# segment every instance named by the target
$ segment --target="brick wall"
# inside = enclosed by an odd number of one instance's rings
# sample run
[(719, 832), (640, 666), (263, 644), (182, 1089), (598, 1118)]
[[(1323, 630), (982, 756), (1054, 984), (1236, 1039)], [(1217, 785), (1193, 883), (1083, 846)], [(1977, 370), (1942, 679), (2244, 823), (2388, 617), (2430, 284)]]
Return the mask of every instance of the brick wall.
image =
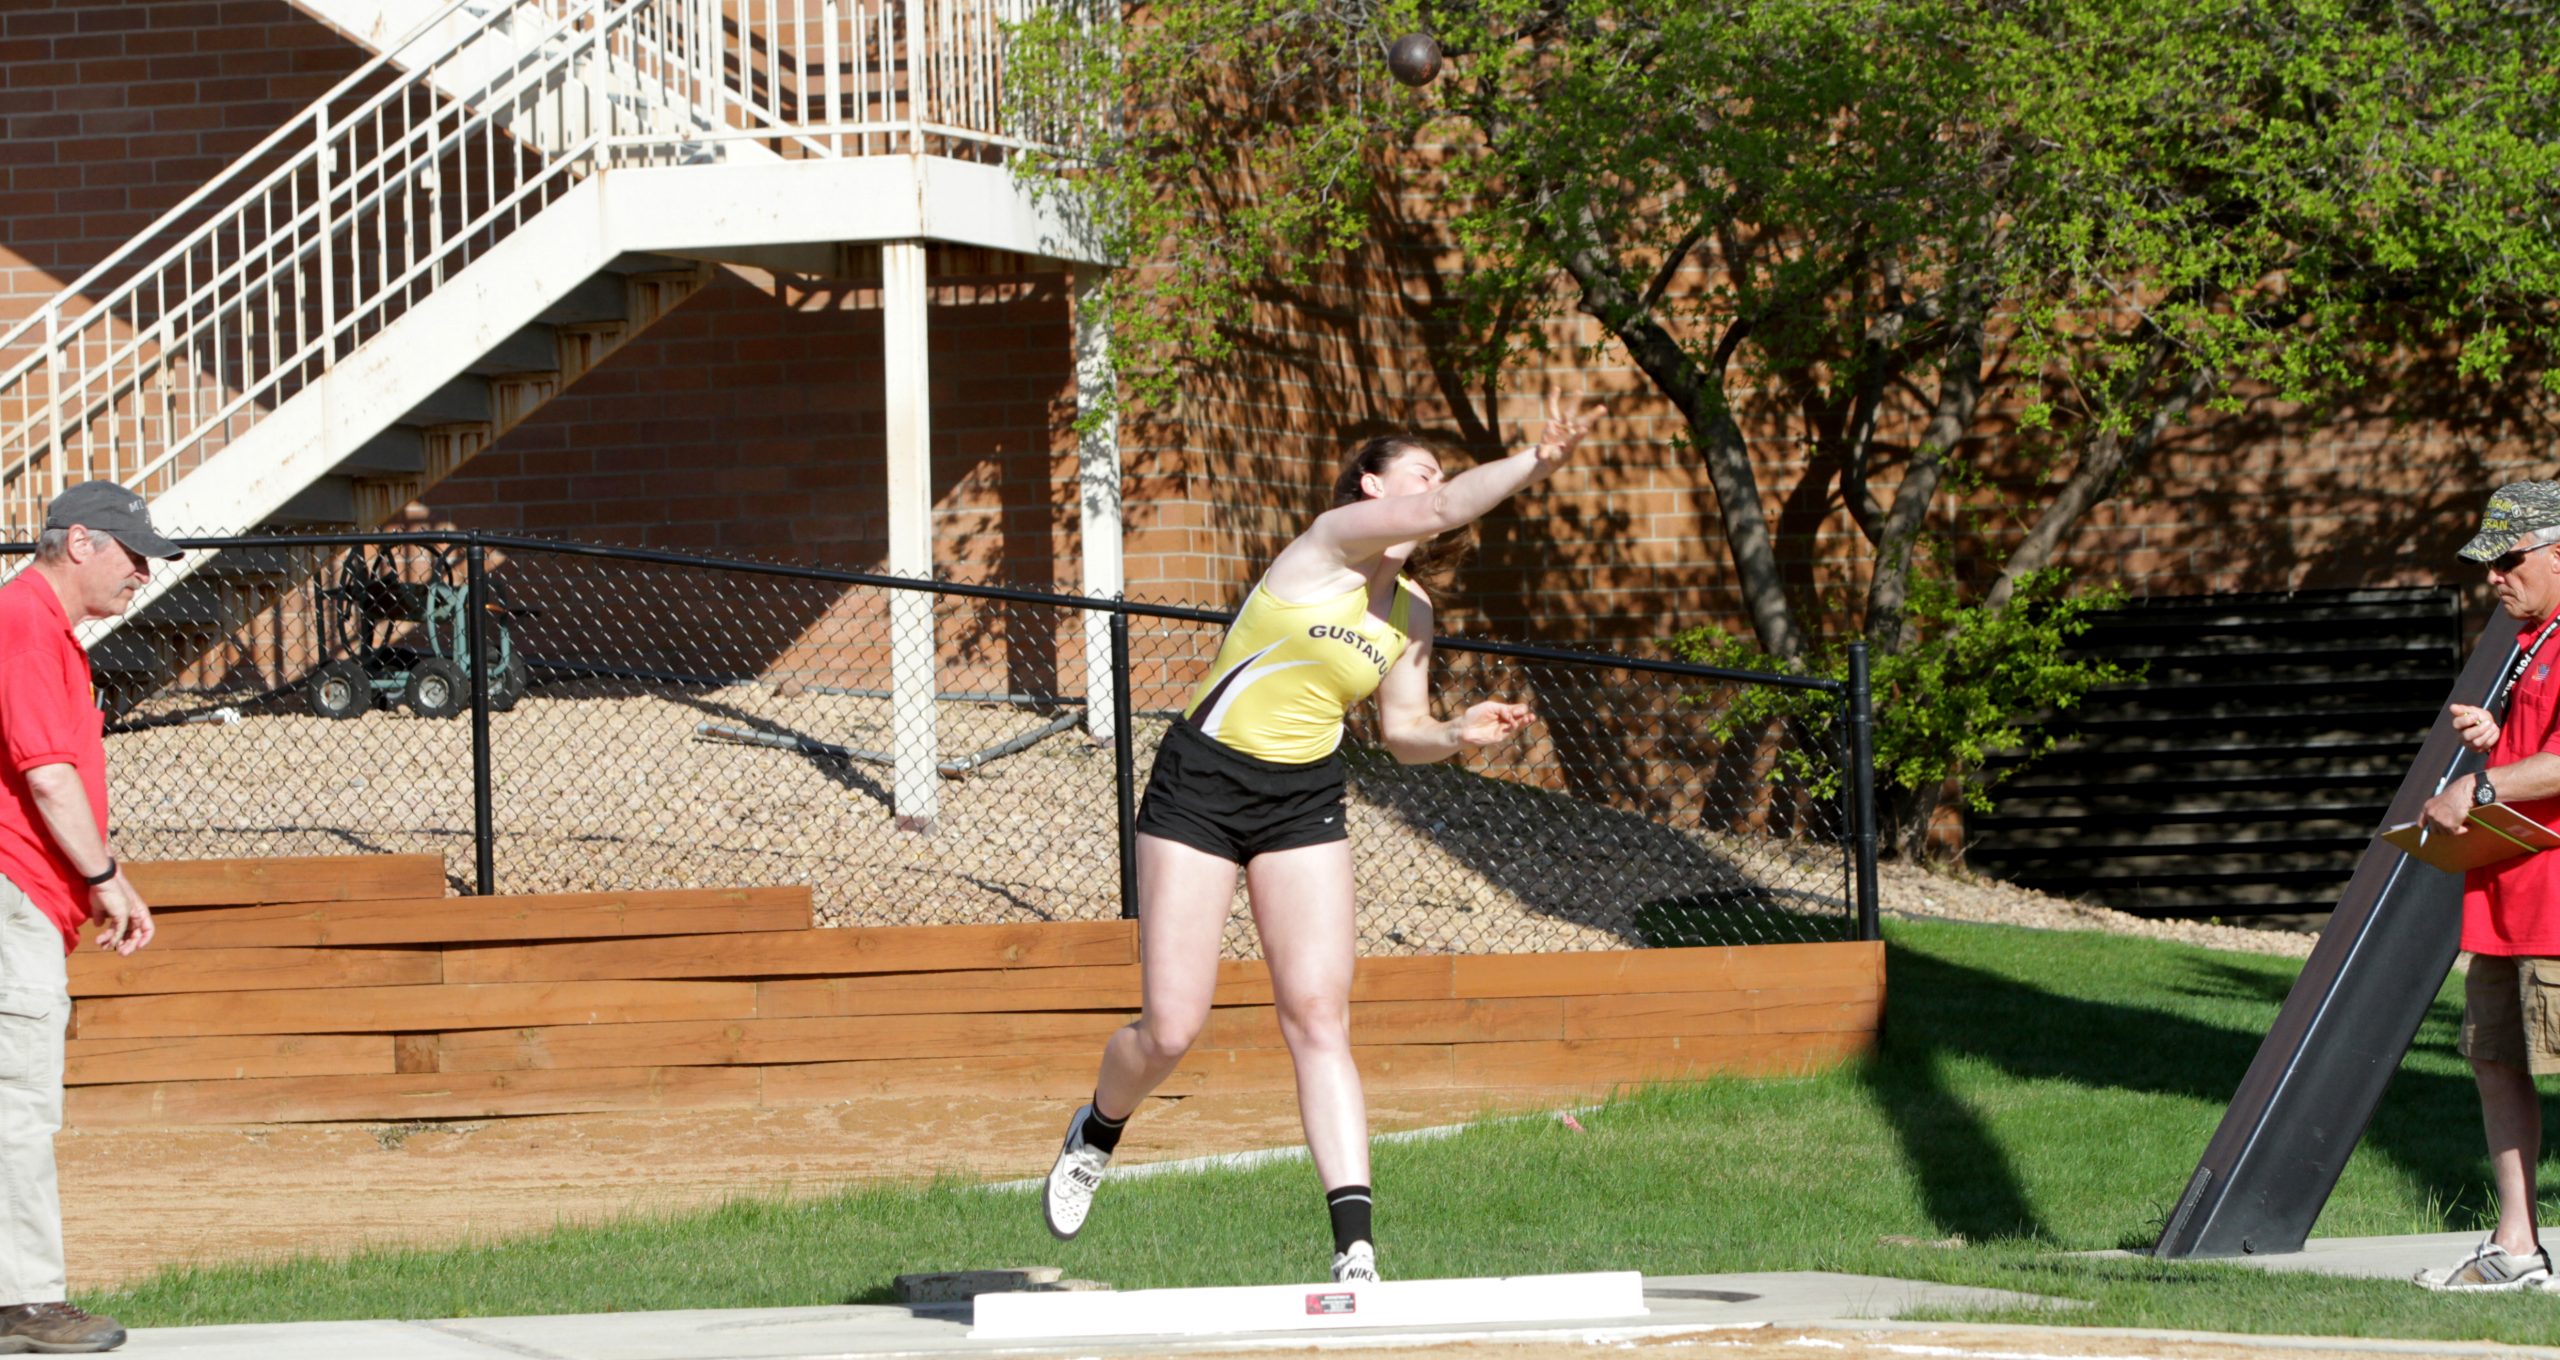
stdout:
[[(1706, 480), (1677, 444), (1680, 424), (1615, 350), (1566, 309), (1545, 357), (1515, 363), (1497, 400), (1435, 362), (1430, 276), (1444, 259), (1422, 229), (1390, 220), (1373, 250), (1299, 295), (1271, 295), (1238, 360), (1194, 382), (1180, 411), (1124, 426), (1131, 592), (1187, 602), (1226, 603), (1311, 513), (1341, 454), (1366, 434), (1415, 425), (1455, 435), (1479, 456), (1496, 455), (1535, 429), (1537, 393), (1548, 383), (1610, 397), (1614, 414), (1575, 466), (1489, 518), (1448, 626), (1484, 634), (1632, 646), (1693, 621), (1739, 624), (1738, 600)], [(883, 552), (877, 302), (862, 286), (729, 275), (429, 495), (413, 517), (582, 537), (874, 564)], [(21, 0), (0, 11), (0, 120), (9, 207), (0, 234), (0, 324), (16, 319), (368, 56), (280, 0)], [(2171, 438), (2152, 468), (2089, 519), (2070, 561), (2148, 593), (2398, 584), (2468, 577), (2449, 561), (2484, 490), (2513, 477), (2551, 474), (2553, 459), (2518, 414), (2450, 383), (2419, 381), (2389, 402), (2312, 417), (2269, 411), (2203, 421)], [(1076, 580), (1067, 305), (1061, 276), (1009, 279), (953, 274), (934, 316), (936, 557), (956, 575), (1064, 585)], [(1855, 591), (1860, 552), (1832, 485), (1802, 483), (1796, 419), (1774, 392), (1754, 400), (1762, 491), (1796, 584), (1808, 597)], [(1946, 515), (1976, 570), (1998, 558), (2017, 525), (1972, 526)]]
[(0, 162), (7, 188), (6, 228), (0, 232), (0, 326), (12, 324), (98, 262), (370, 58), (370, 54), (279, 0), (12, 0), (0, 9)]
[[(410, 512), (411, 522), (695, 551), (810, 560), (865, 570), (885, 566), (887, 537), (881, 332), (876, 287), (723, 269), (710, 286), (428, 493)], [(952, 578), (1074, 588), (1078, 581), (1077, 506), (1063, 494), (1074, 478), (1072, 337), (1064, 273), (998, 278), (936, 277), (930, 318), (936, 565)]]
[[(1132, 488), (1170, 569), (1143, 578), (1230, 596), (1306, 516), (1343, 452), (1385, 427), (1416, 426), (1462, 438), (1478, 456), (1499, 455), (1535, 433), (1543, 387), (1607, 398), (1612, 413), (1573, 465), (1487, 518), (1451, 624), (1495, 636), (1640, 646), (1692, 622), (1747, 630), (1713, 490), (1695, 457), (1679, 447), (1685, 425), (1595, 324), (1568, 311), (1550, 329), (1544, 356), (1515, 359), (1500, 397), (1467, 389), (1437, 360), (1433, 330), (1411, 307), (1437, 258), (1428, 239), (1391, 240), (1295, 297), (1267, 297), (1239, 358), (1194, 383), (1172, 428), (1147, 430), (1131, 453), (1132, 466), (1163, 465), (1155, 481)], [(2086, 518), (2063, 561), (2090, 581), (2121, 580), (2137, 595), (2464, 583), (2475, 628), (2492, 605), (2475, 572), (2453, 559), (2489, 489), (2509, 479), (2560, 476), (2549, 433), (2491, 391), (2452, 379), (2449, 366), (2418, 366), (2387, 391), (2319, 413), (2254, 402), (2239, 415), (2204, 414), (2169, 433), (2146, 468)], [(1805, 418), (1782, 391), (1738, 391), (1764, 507), (1798, 601), (1854, 602), (1865, 586), (1863, 537), (1841, 505), (1836, 474), (1805, 468)], [(2034, 450), (2003, 437), (2000, 422), (2018, 403), (2015, 375), (1999, 375), (1978, 430), (2011, 451), (1990, 475), (2023, 511), (1985, 516), (1989, 495), (1966, 503), (1944, 493), (1932, 524), (1973, 580), (1995, 573), (2060, 475), (2036, 465)], [(1888, 415), (1885, 442), (1915, 435), (1922, 413), (1911, 407)], [(1876, 494), (1891, 496), (1891, 467)]]

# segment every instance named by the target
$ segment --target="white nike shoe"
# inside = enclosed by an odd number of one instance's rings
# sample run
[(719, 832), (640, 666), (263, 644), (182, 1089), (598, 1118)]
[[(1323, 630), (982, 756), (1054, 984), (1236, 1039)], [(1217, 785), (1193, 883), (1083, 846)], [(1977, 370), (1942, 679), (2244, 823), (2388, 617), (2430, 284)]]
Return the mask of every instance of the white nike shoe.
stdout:
[(1048, 1175), (1044, 1191), (1044, 1212), (1048, 1229), (1058, 1240), (1071, 1240), (1080, 1232), (1112, 1155), (1088, 1144), (1082, 1138), (1082, 1128), (1093, 1108), (1088, 1104), (1077, 1109), (1056, 1161)]
[(1379, 1283), (1381, 1278), (1377, 1270), (1374, 1247), (1366, 1240), (1352, 1243), (1349, 1248), (1333, 1257), (1332, 1280), (1339, 1284)]

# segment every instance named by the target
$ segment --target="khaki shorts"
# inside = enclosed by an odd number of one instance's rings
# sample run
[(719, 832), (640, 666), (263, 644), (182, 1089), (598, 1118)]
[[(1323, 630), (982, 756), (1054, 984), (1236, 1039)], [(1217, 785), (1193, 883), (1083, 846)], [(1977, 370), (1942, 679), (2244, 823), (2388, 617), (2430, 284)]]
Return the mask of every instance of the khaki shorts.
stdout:
[(2465, 988), (2466, 1008), (2458, 1048), (2466, 1058), (2504, 1063), (2540, 1075), (2560, 1072), (2560, 959), (2473, 955)]

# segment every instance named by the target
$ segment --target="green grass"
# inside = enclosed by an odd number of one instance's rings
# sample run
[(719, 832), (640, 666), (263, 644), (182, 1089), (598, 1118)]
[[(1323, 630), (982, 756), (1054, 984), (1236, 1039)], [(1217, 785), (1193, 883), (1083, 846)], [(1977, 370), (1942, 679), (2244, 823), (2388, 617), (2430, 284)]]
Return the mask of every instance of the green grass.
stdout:
[[(2087, 1300), (2073, 1324), (2560, 1343), (2560, 1309), (2547, 1297), (2453, 1299), (2397, 1283), (2268, 1276), (2231, 1267), (2074, 1259), (2063, 1252), (2146, 1245), (2156, 1233), (2297, 970), (2293, 962), (2120, 937), (1910, 922), (1889, 928), (1890, 1022), (1875, 1059), (1805, 1079), (1714, 1082), (1642, 1092), (1583, 1115), (1579, 1134), (1550, 1119), (1489, 1122), (1448, 1140), (1382, 1145), (1376, 1157), (1384, 1263), (1395, 1278), (1630, 1268), (1661, 1274), (1805, 1268), (1896, 1275)], [(944, 1183), (872, 1189), (824, 1199), (739, 1201), (709, 1212), (639, 1218), (468, 1247), (172, 1270), (82, 1303), (139, 1326), (292, 1319), (451, 1316), (885, 1301), (892, 1276), (909, 1271), (1047, 1263), (1124, 1288), (1305, 1280), (1329, 1250), (1313, 1175), (1299, 1163), (1110, 1185), (1082, 1240), (1064, 1247), (1046, 1238), (1031, 1197)], [(2453, 1048), (2459, 994), (2442, 995), (2319, 1225), (2322, 1236), (2439, 1231), (2480, 1226), (2486, 1173), (2471, 1085)], [(1960, 1249), (1892, 1244), (1958, 1236)]]

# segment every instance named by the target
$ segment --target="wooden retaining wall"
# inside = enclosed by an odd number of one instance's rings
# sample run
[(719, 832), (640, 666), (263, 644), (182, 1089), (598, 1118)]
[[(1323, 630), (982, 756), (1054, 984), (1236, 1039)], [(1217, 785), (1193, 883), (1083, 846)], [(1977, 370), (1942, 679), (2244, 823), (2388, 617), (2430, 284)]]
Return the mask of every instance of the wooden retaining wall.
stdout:
[[(805, 888), (449, 897), (433, 855), (136, 864), (131, 872), (159, 919), (159, 940), (130, 958), (84, 948), (73, 961), (67, 1121), (75, 1126), (458, 1118), (618, 1110), (777, 1106), (909, 1093), (1074, 1098), (1088, 1092), (1100, 1041), (1134, 1012), (1138, 994), (1135, 929), (1123, 921), (815, 930)], [(1382, 957), (1361, 962), (1352, 1005), (1358, 1060), (1371, 1085), (1587, 1095), (1622, 1083), (1723, 1073), (1774, 1073), (1827, 1065), (1871, 1046), (1883, 1012), (1882, 946), (1844, 943), (1534, 955)], [(1213, 1019), (1164, 1094), (1288, 1089), (1291, 1078), (1260, 963), (1223, 963)]]

